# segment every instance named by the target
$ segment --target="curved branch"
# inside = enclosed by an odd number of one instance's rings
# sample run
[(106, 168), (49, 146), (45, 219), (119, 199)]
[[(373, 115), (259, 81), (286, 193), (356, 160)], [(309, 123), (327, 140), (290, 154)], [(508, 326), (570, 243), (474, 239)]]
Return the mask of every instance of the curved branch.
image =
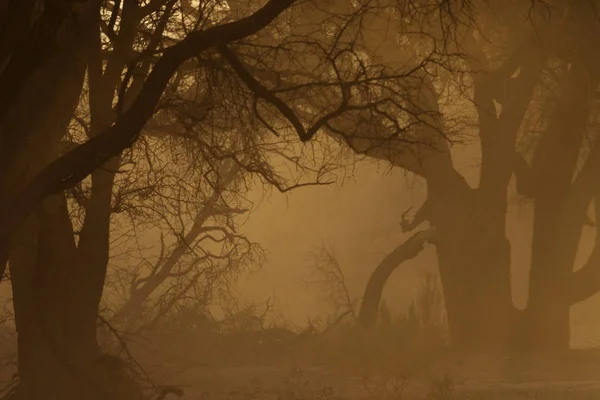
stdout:
[(399, 246), (383, 259), (372, 274), (367, 284), (360, 309), (358, 319), (361, 326), (365, 328), (372, 328), (376, 323), (383, 290), (386, 283), (393, 272), (399, 265), (405, 261), (416, 257), (423, 248), (425, 243), (430, 241), (433, 237), (435, 233), (435, 229), (431, 228), (430, 229), (418, 232), (407, 240), (406, 242)]
[(219, 46), (219, 51), (228, 62), (243, 82), (253, 93), (256, 97), (264, 99), (274, 106), (292, 125), (296, 131), (300, 139), (305, 142), (310, 140), (314, 135), (332, 119), (341, 115), (346, 109), (355, 108), (348, 105), (350, 98), (350, 92), (347, 84), (340, 82), (340, 86), (342, 94), (342, 99), (338, 107), (334, 110), (324, 115), (306, 130), (301, 121), (292, 108), (270, 91), (253, 77), (236, 55), (228, 49), (226, 45)]
[(302, 140), (304, 140), (307, 134), (305, 129), (301, 122), (292, 109), (284, 102), (254, 78), (235, 54), (229, 50), (227, 46), (223, 45), (218, 48), (220, 52), (247, 87), (252, 91), (257, 98), (262, 98), (266, 100), (278, 109), (278, 110), (292, 125), (298, 133)]

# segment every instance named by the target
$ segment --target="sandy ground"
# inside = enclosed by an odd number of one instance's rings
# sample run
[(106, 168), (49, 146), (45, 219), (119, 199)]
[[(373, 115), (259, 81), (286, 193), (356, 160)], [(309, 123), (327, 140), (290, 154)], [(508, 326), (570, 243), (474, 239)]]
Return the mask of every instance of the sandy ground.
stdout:
[(185, 393), (184, 400), (527, 400), (600, 400), (600, 358), (582, 363), (566, 363), (543, 369), (520, 365), (515, 369), (514, 363), (494, 368), (475, 367), (447, 363), (410, 378), (406, 378), (402, 375), (352, 372), (320, 366), (304, 366), (292, 369), (288, 366), (259, 366), (215, 367), (191, 363), (184, 367), (167, 365), (158, 366), (152, 373), (157, 383), (181, 387)]
[(294, 368), (284, 362), (274, 365), (255, 365), (247, 362), (239, 366), (212, 366), (196, 361), (200, 357), (181, 354), (173, 358), (151, 358), (140, 361), (157, 383), (180, 386), (185, 392), (184, 400), (414, 400), (519, 400), (523, 399), (548, 400), (600, 400), (600, 350), (570, 351), (565, 357), (558, 359), (524, 359), (516, 357), (502, 357), (493, 361), (472, 359), (465, 361), (455, 356), (437, 355), (434, 361), (416, 371), (414, 362), (401, 357), (404, 364), (409, 364), (412, 369), (408, 374), (390, 370), (384, 371), (367, 371), (367, 367), (361, 365), (345, 369), (305, 364)]
[[(591, 379), (575, 379), (563, 380), (540, 375), (537, 379), (527, 376), (525, 381), (517, 381), (505, 378), (498, 378), (497, 374), (482, 372), (469, 379), (468, 373), (457, 371), (449, 371), (443, 375), (422, 377), (409, 380), (395, 377), (367, 377), (338, 372), (322, 367), (306, 367), (294, 371), (281, 367), (244, 367), (212, 369), (206, 366), (197, 366), (170, 378), (182, 384), (186, 394), (185, 399), (265, 400), (269, 399), (278, 400), (403, 400), (419, 399), (430, 400), (477, 400), (514, 399), (559, 400), (600, 399), (600, 368), (597, 380)], [(453, 385), (453, 390), (443, 390)]]

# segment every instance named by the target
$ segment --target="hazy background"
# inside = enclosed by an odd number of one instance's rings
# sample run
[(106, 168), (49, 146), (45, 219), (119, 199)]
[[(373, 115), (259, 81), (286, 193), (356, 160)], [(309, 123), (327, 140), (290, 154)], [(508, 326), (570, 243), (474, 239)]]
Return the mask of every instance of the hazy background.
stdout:
[[(278, 300), (286, 317), (296, 323), (304, 323), (307, 317), (323, 316), (329, 311), (317, 286), (306, 286), (303, 282), (311, 279), (311, 253), (323, 244), (334, 251), (337, 259), (343, 268), (347, 284), (353, 297), (360, 298), (369, 275), (385, 256), (412, 234), (403, 234), (399, 226), (403, 212), (413, 205), (413, 212), (421, 205), (427, 193), (424, 182), (398, 169), (389, 170), (383, 163), (362, 163), (351, 180), (341, 185), (302, 188), (285, 194), (273, 192), (266, 195), (256, 190), (251, 197), (255, 202), (255, 208), (242, 228), (251, 240), (258, 242), (268, 251), (268, 261), (260, 271), (241, 279), (238, 286), (239, 294), (248, 299), (265, 301), (270, 295)], [(513, 297), (517, 307), (523, 307), (527, 300), (528, 271), (532, 236), (532, 203), (523, 199), (513, 188), (509, 200), (509, 214), (507, 220), (507, 234), (512, 243)], [(389, 306), (397, 310), (407, 307), (419, 288), (421, 273), (428, 271), (438, 273), (434, 246), (427, 246), (420, 254), (397, 269), (386, 286), (384, 296)], [(578, 348), (600, 344), (600, 297), (596, 296), (572, 308), (572, 344)], [(456, 167), (472, 185), (478, 181), (479, 147), (475, 145), (458, 145), (453, 150)], [(581, 243), (577, 267), (581, 266), (591, 252), (594, 241), (593, 228), (587, 228)]]
[[(403, 213), (412, 205), (414, 211), (422, 204), (426, 195), (425, 181), (380, 162), (366, 161), (359, 164), (352, 177), (345, 182), (326, 186), (309, 186), (283, 194), (273, 190), (266, 193), (258, 188), (247, 196), (254, 202), (254, 209), (243, 221), (241, 230), (250, 240), (260, 243), (267, 252), (267, 261), (260, 270), (240, 278), (237, 287), (237, 294), (242, 300), (262, 302), (270, 297), (277, 301), (276, 307), (288, 321), (301, 325), (306, 324), (307, 318), (323, 317), (332, 311), (324, 299), (324, 294), (317, 285), (306, 285), (313, 278), (311, 274), (313, 262), (311, 255), (322, 245), (333, 251), (344, 272), (347, 286), (354, 300), (359, 299), (372, 271), (385, 256), (412, 235), (402, 233), (400, 223)], [(512, 245), (512, 264), (513, 298), (519, 308), (526, 304), (532, 232), (532, 202), (523, 199), (512, 187), (510, 191), (507, 224), (507, 233)], [(418, 256), (399, 267), (387, 283), (384, 294), (388, 306), (397, 311), (404, 310), (415, 297), (420, 285), (421, 274), (427, 271), (437, 273), (437, 263), (434, 246), (427, 246)], [(571, 308), (572, 344), (575, 348), (600, 345), (600, 296), (596, 296)], [(477, 184), (479, 169), (479, 144), (467, 145), (461, 144), (453, 148), (454, 164), (473, 186)], [(576, 266), (580, 267), (591, 252), (594, 242), (594, 228), (586, 227), (581, 243)], [(144, 233), (141, 245), (146, 246), (159, 246), (158, 231)], [(10, 297), (10, 286), (4, 282), (0, 287), (0, 295), (4, 301)], [(114, 260), (115, 264), (127, 263), (126, 259)]]

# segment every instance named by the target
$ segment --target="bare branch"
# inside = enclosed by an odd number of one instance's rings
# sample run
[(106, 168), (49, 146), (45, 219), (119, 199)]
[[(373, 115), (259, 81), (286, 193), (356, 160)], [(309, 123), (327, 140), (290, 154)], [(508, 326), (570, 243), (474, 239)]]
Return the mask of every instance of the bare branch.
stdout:
[(262, 8), (250, 16), (237, 21), (213, 27), (205, 31), (193, 32), (184, 40), (168, 49), (154, 67), (137, 99), (115, 125), (64, 155), (49, 165), (34, 178), (6, 209), (1, 219), (5, 222), (0, 233), (0, 265), (5, 265), (8, 255), (8, 248), (13, 231), (16, 227), (43, 198), (49, 194), (63, 190), (82, 180), (96, 168), (109, 160), (115, 155), (134, 144), (141, 130), (153, 113), (171, 77), (183, 62), (213, 46), (217, 46), (241, 39), (253, 34), (266, 26), (282, 12), (295, 2), (293, 0), (271, 0)]

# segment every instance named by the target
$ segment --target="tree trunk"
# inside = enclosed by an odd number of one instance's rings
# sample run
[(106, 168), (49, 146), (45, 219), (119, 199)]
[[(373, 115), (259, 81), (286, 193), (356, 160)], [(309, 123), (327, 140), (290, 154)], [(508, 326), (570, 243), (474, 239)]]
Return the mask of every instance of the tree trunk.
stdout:
[[(51, 232), (41, 219), (32, 215), (21, 229), (15, 241), (10, 264), (14, 290), (15, 317), (18, 336), (19, 368), (22, 389), (26, 399), (46, 399), (73, 398), (78, 393), (86, 393), (81, 385), (84, 380), (74, 375), (83, 371), (82, 365), (73, 359), (76, 354), (79, 360), (92, 357), (93, 347), (88, 344), (93, 341), (88, 337), (67, 333), (65, 317), (73, 311), (70, 306), (72, 302), (65, 296), (70, 276), (70, 267), (73, 260), (75, 246), (69, 246), (62, 227), (54, 226)], [(56, 219), (49, 215), (48, 222)]]
[(461, 179), (455, 181), (455, 185), (449, 185), (439, 194), (436, 187), (430, 187), (429, 199), (431, 210), (431, 219), (436, 231), (435, 242), (452, 344), (463, 351), (492, 352), (503, 350), (507, 344), (515, 314), (512, 299), (510, 275), (510, 245), (505, 236), (504, 227), (504, 213), (492, 213), (485, 202), (481, 201), (479, 190), (472, 189)]
[[(56, 213), (62, 209), (55, 198), (44, 202), (37, 215), (31, 215), (20, 227), (11, 250), (10, 268), (12, 280), (13, 300), (18, 339), (20, 390), (25, 399), (49, 399), (68, 398), (66, 388), (75, 388), (80, 380), (72, 378), (67, 372), (68, 368), (59, 358), (63, 353), (63, 343), (68, 343), (69, 347), (80, 349), (91, 346), (85, 345), (86, 338), (71, 334), (71, 341), (65, 342), (64, 338), (63, 321), (70, 311), (66, 306), (64, 286), (70, 279), (69, 267), (72, 263), (74, 235), (69, 220), (58, 219)], [(24, 86), (17, 102), (12, 103), (12, 110), (2, 122), (2, 161), (1, 168), (3, 200), (8, 204), (27, 182), (58, 155), (60, 141), (64, 136), (81, 92), (86, 67), (77, 53), (63, 53), (38, 70)], [(10, 242), (3, 245), (8, 248)]]
[[(0, 191), (2, 195), (0, 201), (1, 210), (5, 212), (12, 206), (16, 196), (37, 173), (56, 158), (61, 141), (70, 122), (82, 90), (85, 74), (85, 64), (77, 54), (61, 54), (61, 56), (50, 60), (46, 66), (36, 71), (29, 81), (24, 86), (23, 91), (5, 118), (0, 121)], [(10, 251), (11, 231), (10, 222), (5, 220), (0, 233), (0, 251), (4, 253)], [(4, 272), (5, 263), (0, 262), (0, 272)], [(1, 254), (2, 260), (6, 260), (7, 254)]]
[(579, 158), (590, 111), (591, 102), (589, 91), (594, 90), (598, 83), (597, 66), (586, 65), (585, 50), (580, 53), (567, 70), (562, 82), (562, 94), (555, 105), (555, 111), (541, 140), (536, 149), (532, 167), (536, 181), (535, 194), (534, 233), (530, 277), (525, 346), (531, 349), (538, 349), (543, 351), (568, 349), (570, 342), (570, 308), (572, 303), (568, 295), (568, 282), (570, 282), (584, 222), (592, 199), (591, 195), (583, 196), (578, 191), (577, 180), (573, 184), (573, 178)]
[[(480, 209), (484, 203), (478, 197), (478, 191), (469, 188), (463, 180), (458, 180), (454, 186), (448, 186), (445, 194), (441, 196), (430, 193), (429, 199), (432, 221), (435, 227), (435, 237), (433, 241), (436, 247), (452, 344), (464, 352), (494, 352), (504, 350), (510, 343), (518, 312), (513, 307), (510, 274), (510, 245), (504, 233), (504, 214), (493, 216), (488, 209)], [(400, 263), (415, 256), (433, 230), (418, 233), (396, 249), (382, 261), (371, 276), (366, 288), (359, 315), (359, 324), (368, 328), (375, 324), (382, 291), (389, 277)], [(436, 203), (436, 198), (444, 200)]]
[[(15, 314), (18, 336), (20, 387), (21, 393), (26, 400), (49, 399), (113, 399), (126, 398), (122, 393), (136, 388), (122, 372), (103, 364), (96, 338), (97, 307), (90, 307), (84, 296), (86, 292), (95, 293), (95, 287), (79, 271), (85, 268), (79, 264), (72, 228), (64, 196), (53, 196), (44, 202), (44, 208), (35, 216), (30, 217), (17, 236), (13, 250), (10, 265), (13, 279)], [(138, 399), (142, 395), (138, 389)]]
[[(106, 172), (102, 171), (93, 176), (95, 197), (90, 203), (101, 203), (102, 207), (95, 205), (86, 211), (86, 220), (95, 219), (96, 227), (105, 226), (94, 234), (82, 232), (83, 242), (96, 242), (93, 246), (77, 248), (73, 229), (63, 195), (53, 195), (46, 199), (34, 215), (30, 215), (19, 231), (11, 252), (10, 264), (18, 338), (20, 389), (22, 397), (28, 400), (47, 399), (113, 398), (120, 389), (107, 368), (98, 362), (100, 354), (96, 339), (97, 304), (102, 292), (104, 278), (98, 274), (105, 270), (108, 247), (97, 238), (103, 238), (108, 243), (108, 220), (106, 210), (110, 208), (111, 179), (105, 179)], [(3, 137), (15, 141), (3, 142), (2, 176), (4, 193), (9, 199), (26, 183), (58, 155), (60, 142), (66, 131), (80, 96), (85, 69), (81, 54), (74, 52), (53, 59), (45, 68), (39, 70), (27, 85), (12, 113), (2, 123)], [(94, 227), (86, 221), (87, 231)], [(100, 254), (99, 249), (105, 249), (107, 254)], [(103, 263), (104, 268), (92, 268)], [(96, 253), (87, 251), (95, 247)]]
[[(474, 241), (468, 243), (467, 239), (460, 239), (439, 235), (437, 239), (437, 253), (451, 336), (453, 345), (465, 351), (501, 351), (507, 347), (516, 311), (512, 305), (510, 278), (510, 248), (506, 239), (488, 239), (486, 243), (478, 244)], [(473, 255), (473, 247), (481, 247), (481, 253)]]

